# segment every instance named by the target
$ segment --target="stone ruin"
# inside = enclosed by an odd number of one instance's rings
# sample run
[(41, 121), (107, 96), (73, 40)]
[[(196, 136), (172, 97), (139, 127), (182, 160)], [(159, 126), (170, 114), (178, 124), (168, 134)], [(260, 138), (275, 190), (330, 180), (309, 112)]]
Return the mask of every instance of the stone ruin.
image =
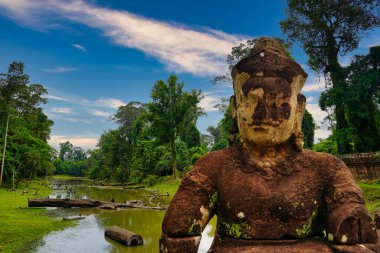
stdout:
[(306, 102), (305, 98), (300, 92), (307, 76), (299, 64), (288, 57), (277, 42), (268, 38), (261, 38), (251, 51), (249, 56), (238, 63), (231, 72), (234, 82), (234, 95), (231, 99), (231, 110), (234, 121), (231, 131), (231, 143), (237, 143), (226, 149), (209, 153), (197, 161), (190, 173), (186, 174), (165, 215), (160, 242), (160, 252), (175, 252), (186, 253), (197, 252), (202, 232), (212, 216), (217, 215), (217, 227), (215, 237), (209, 252), (223, 253), (246, 252), (291, 252), (295, 253), (370, 252), (380, 252), (377, 230), (365, 207), (362, 193), (346, 165), (334, 156), (303, 149), (303, 135), (301, 131), (301, 124)]

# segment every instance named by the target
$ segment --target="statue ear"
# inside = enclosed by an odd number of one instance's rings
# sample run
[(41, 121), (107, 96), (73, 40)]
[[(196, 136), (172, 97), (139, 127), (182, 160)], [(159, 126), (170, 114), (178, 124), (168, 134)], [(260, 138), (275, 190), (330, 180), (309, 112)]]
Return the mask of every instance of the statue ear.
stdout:
[(306, 100), (305, 96), (299, 93), (297, 96), (297, 103), (296, 116), (294, 130), (292, 131), (302, 132), (302, 121), (306, 106)]
[(236, 108), (236, 101), (235, 96), (231, 96), (230, 99), (230, 108), (231, 114), (233, 119), (237, 117)]
[(297, 101), (296, 116), (292, 134), (294, 142), (299, 150), (302, 150), (304, 143), (304, 136), (302, 130), (302, 121), (306, 106), (306, 100), (305, 96), (299, 93), (297, 96)]
[(240, 138), (237, 120), (236, 105), (236, 103), (235, 96), (231, 96), (230, 101), (230, 108), (232, 119), (232, 124), (230, 128), (229, 135), (229, 146), (231, 146), (233, 145), (240, 140)]

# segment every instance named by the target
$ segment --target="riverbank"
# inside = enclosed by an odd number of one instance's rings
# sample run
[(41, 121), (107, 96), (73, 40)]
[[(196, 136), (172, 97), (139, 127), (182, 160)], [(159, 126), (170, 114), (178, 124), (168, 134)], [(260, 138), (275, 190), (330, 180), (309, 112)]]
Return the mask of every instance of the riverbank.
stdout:
[(0, 186), (0, 252), (5, 253), (30, 252), (31, 249), (37, 246), (45, 235), (52, 231), (64, 229), (74, 223), (71, 221), (65, 221), (54, 219), (50, 217), (47, 210), (43, 208), (27, 208), (28, 198), (45, 197), (49, 195), (52, 191), (50, 185), (41, 180), (33, 180), (31, 184), (27, 187), (28, 192), (22, 193), (26, 188), (26, 184), (21, 182), (17, 190), (14, 192)]

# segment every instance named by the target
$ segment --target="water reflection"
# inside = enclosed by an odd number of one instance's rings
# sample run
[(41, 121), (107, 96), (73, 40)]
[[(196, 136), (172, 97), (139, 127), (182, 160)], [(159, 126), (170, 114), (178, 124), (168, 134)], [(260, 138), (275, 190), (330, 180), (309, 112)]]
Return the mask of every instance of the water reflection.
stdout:
[[(51, 233), (44, 238), (44, 245), (36, 250), (37, 253), (70, 253), (75, 252), (104, 253), (108, 252), (119, 253), (157, 253), (159, 247), (158, 242), (161, 232), (161, 225), (165, 212), (154, 210), (124, 209), (116, 210), (116, 211), (93, 208), (77, 209), (78, 208), (66, 209), (57, 208), (50, 210), (51, 214), (59, 218), (76, 215), (87, 216), (84, 220), (78, 221), (76, 226), (64, 230)], [(151, 192), (144, 190), (124, 190), (119, 187), (93, 187), (77, 184), (70, 185), (75, 191), (75, 198), (86, 196), (91, 199), (108, 200), (114, 198), (116, 202), (123, 202), (127, 200), (142, 199)], [(104, 232), (105, 228), (113, 225), (117, 225), (142, 235), (144, 240), (144, 244), (140, 246), (126, 247), (114, 241), (104, 237)], [(213, 219), (202, 234), (202, 239), (199, 251), (201, 253), (205, 253), (210, 247), (215, 229), (216, 219)], [(55, 191), (52, 197), (65, 194), (66, 188)], [(167, 198), (161, 198), (162, 204), (167, 204), (170, 200)]]

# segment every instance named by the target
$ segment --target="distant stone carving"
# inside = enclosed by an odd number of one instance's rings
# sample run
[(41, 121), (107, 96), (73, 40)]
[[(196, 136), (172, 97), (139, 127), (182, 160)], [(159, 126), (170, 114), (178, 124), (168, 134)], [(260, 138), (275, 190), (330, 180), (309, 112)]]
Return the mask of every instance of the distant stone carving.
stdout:
[(288, 58), (276, 41), (268, 38), (261, 38), (252, 50), (249, 56), (238, 63), (231, 72), (234, 82), (234, 95), (231, 99), (231, 109), (235, 123), (231, 133), (231, 143), (237, 140), (238, 144), (223, 150), (209, 153), (195, 164), (192, 171), (185, 176), (165, 215), (162, 227), (163, 234), (160, 240), (160, 252), (197, 252), (201, 233), (214, 214), (218, 217), (216, 234), (210, 252), (307, 252), (312, 253), (331, 252), (380, 252), (380, 248), (377, 244), (377, 233), (376, 228), (364, 205), (362, 193), (349, 170), (342, 161), (333, 156), (302, 149), (303, 143), (301, 124), (306, 102), (305, 97), (299, 93), (306, 79), (307, 75), (297, 63)]

